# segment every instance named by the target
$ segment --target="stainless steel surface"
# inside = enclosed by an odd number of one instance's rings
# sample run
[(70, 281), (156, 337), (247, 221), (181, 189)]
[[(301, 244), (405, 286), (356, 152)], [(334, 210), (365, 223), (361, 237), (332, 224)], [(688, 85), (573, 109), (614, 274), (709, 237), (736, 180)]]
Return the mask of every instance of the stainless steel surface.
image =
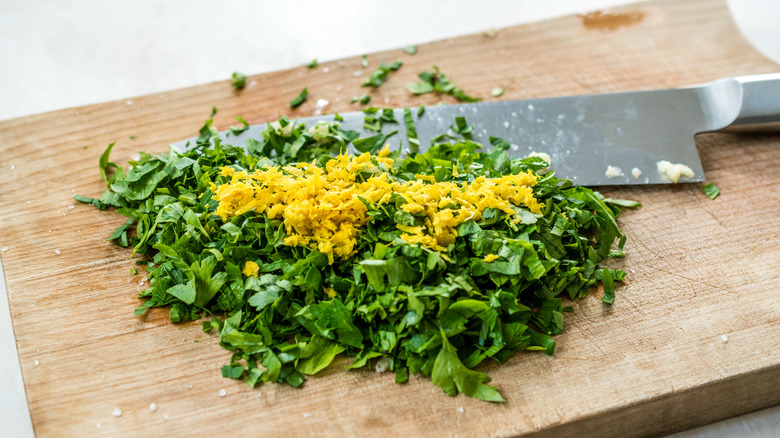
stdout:
[[(663, 160), (686, 165), (694, 171), (694, 177), (679, 182), (699, 182), (705, 180), (694, 139), (697, 133), (716, 131), (733, 125), (780, 121), (780, 73), (723, 79), (701, 85), (672, 89), (510, 101), (489, 102), (428, 107), (420, 118), (414, 116), (422, 152), (430, 143), (430, 139), (449, 130), (457, 116), (464, 116), (468, 123), (474, 125), (473, 139), (489, 149), (491, 136), (502, 138), (511, 144), (509, 155), (522, 158), (533, 152), (544, 152), (551, 156), (551, 167), (559, 178), (571, 179), (575, 184), (586, 186), (652, 184), (662, 184), (672, 182), (657, 171), (657, 163)], [(398, 129), (398, 134), (388, 139), (392, 147), (408, 148), (402, 109), (395, 109), (394, 114), (399, 124), (385, 124), (383, 133)], [(362, 137), (377, 134), (363, 128), (364, 113), (343, 114), (342, 128), (359, 131)], [(248, 138), (259, 138), (265, 124), (254, 126), (237, 137), (221, 134), (228, 144), (243, 146)], [(299, 119), (309, 125), (323, 120), (333, 121), (332, 115)], [(607, 166), (619, 167), (623, 175), (616, 177), (607, 177)], [(639, 169), (641, 176), (632, 175), (632, 169)], [(174, 145), (182, 148), (187, 141)]]

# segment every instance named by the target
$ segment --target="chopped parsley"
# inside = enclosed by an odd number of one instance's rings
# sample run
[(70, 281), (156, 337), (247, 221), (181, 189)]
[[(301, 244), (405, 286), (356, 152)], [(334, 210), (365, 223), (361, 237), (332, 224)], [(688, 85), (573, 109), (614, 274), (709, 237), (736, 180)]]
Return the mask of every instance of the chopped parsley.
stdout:
[(313, 59), (312, 61), (305, 65), (309, 68), (312, 69), (313, 69), (317, 68), (319, 64), (318, 63), (317, 59)]
[[(406, 130), (407, 138), (408, 144), (409, 142), (411, 152), (418, 153), (420, 144), (417, 134), (416, 125), (413, 118), (411, 110), (405, 107), (404, 112), (404, 121)], [(419, 118), (419, 112), (418, 115)]]
[(402, 50), (406, 53), (410, 55), (416, 55), (418, 50), (418, 47), (415, 45), (407, 45), (402, 47)]
[(391, 64), (387, 64), (381, 61), (378, 69), (371, 73), (369, 77), (360, 86), (380, 87), (384, 82), (391, 71), (397, 71), (401, 67), (403, 63), (399, 60), (394, 60)]
[(348, 102), (351, 104), (357, 102), (364, 105), (369, 104), (371, 100), (371, 96), (367, 93), (364, 94), (360, 96), (353, 96), (353, 98)]
[(440, 72), (439, 67), (435, 66), (433, 72), (424, 71), (418, 75), (422, 82), (411, 83), (407, 83), (406, 87), (408, 91), (416, 95), (420, 95), (434, 92), (454, 96), (458, 101), (473, 102), (481, 101), (481, 98), (473, 97), (466, 94), (463, 90), (456, 86), (454, 82), (446, 75)]
[(240, 90), (244, 88), (246, 84), (246, 80), (247, 78), (245, 74), (238, 72), (234, 72), (232, 75), (232, 86), (238, 90)]
[(393, 108), (386, 108), (382, 109), (375, 107), (370, 107), (362, 110), (364, 114), (364, 123), (363, 127), (368, 130), (377, 132), (381, 132), (384, 123), (398, 123), (394, 116)]
[(230, 132), (234, 135), (238, 135), (248, 130), (250, 126), (249, 123), (240, 116), (235, 117), (241, 124), (241, 126), (232, 126), (229, 128)]
[(296, 108), (299, 106), (307, 99), (308, 95), (308, 91), (307, 87), (304, 87), (302, 91), (290, 102), (290, 107), (292, 108)]
[(714, 200), (720, 193), (720, 189), (713, 183), (711, 182), (701, 187), (702, 192), (708, 197), (712, 200)]
[[(491, 137), (492, 150), (486, 151), (468, 137), (474, 127), (458, 117), (452, 128), (458, 136), (447, 135), (425, 152), (405, 155), (387, 148), (396, 131), (364, 138), (333, 123), (321, 122), (311, 127), (282, 118), (267, 125), (261, 136), (239, 148), (222, 141), (208, 119), (193, 150), (152, 155), (142, 152), (126, 173), (109, 159), (112, 143), (100, 158), (100, 172), (108, 187), (98, 199), (76, 196), (76, 200), (102, 208), (111, 207), (129, 219), (108, 238), (146, 257), (149, 288), (139, 294), (144, 301), (134, 312), (141, 316), (153, 308), (165, 308), (172, 323), (201, 319), (204, 332), (214, 332), (231, 356), (220, 372), (227, 378), (244, 379), (252, 387), (268, 381), (300, 387), (308, 376), (323, 371), (339, 354), (353, 358), (349, 369), (371, 368), (376, 361), (395, 374), (396, 382), (405, 383), (411, 374), (427, 376), (448, 395), (460, 393), (494, 403), (505, 399), (479, 366), (485, 361), (503, 363), (518, 351), (555, 352), (554, 336), (563, 331), (564, 312), (574, 311), (568, 302), (586, 297), (589, 288), (602, 281), (604, 303), (614, 301), (615, 283), (626, 277), (623, 271), (598, 266), (606, 258), (620, 256), (625, 238), (615, 221), (625, 201), (605, 199), (596, 192), (556, 178), (553, 173), (537, 174), (549, 164), (537, 157), (510, 158), (507, 141)], [(371, 109), (367, 115), (388, 124), (393, 111)], [(403, 112), (409, 139), (415, 130), (411, 111)], [(341, 153), (351, 143), (360, 155)]]
[(362, 55), (361, 60), (361, 65), (363, 68), (367, 68), (369, 64), (368, 61), (367, 55)]
[(504, 90), (501, 88), (496, 87), (491, 90), (491, 95), (494, 97), (499, 97), (503, 95), (504, 94)]

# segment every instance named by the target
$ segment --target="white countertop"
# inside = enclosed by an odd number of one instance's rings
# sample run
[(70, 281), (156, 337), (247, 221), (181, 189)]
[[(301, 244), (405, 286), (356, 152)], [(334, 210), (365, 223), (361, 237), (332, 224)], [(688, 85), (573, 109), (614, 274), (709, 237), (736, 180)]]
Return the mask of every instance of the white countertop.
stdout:
[[(65, 108), (125, 98), (227, 79), (235, 70), (253, 74), (303, 65), (315, 58), (324, 61), (440, 39), (630, 3), (625, 0), (557, 0), (553, 3), (530, 0), (499, 1), (451, 0), (446, 3), (403, 0), (388, 3), (342, 0), (308, 0), (293, 2), (267, 2), (190, 0), (183, 2), (144, 0), (127, 1), (73, 0), (0, 0), (0, 59), (4, 59), (4, 68), (0, 68), (0, 120)], [(14, 340), (2, 271), (0, 266), (0, 428), (3, 435), (23, 438), (33, 436)], [(780, 3), (776, 0), (728, 0), (733, 17), (747, 38), (764, 54), (780, 64)], [(673, 435), (678, 438), (755, 437), (780, 437), (780, 406)]]

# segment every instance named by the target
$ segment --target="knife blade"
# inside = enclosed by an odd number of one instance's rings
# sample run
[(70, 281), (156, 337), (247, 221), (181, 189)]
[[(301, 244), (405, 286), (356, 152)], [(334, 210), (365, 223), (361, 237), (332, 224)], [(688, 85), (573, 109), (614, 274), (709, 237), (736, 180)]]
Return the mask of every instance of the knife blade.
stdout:
[[(780, 121), (780, 73), (725, 78), (698, 85), (669, 89), (474, 103), (427, 107), (421, 117), (413, 116), (422, 153), (432, 138), (449, 131), (456, 117), (462, 116), (473, 126), (473, 140), (489, 148), (490, 136), (502, 138), (511, 145), (507, 153), (513, 157), (524, 157), (535, 151), (549, 154), (556, 177), (572, 180), (575, 184), (585, 186), (653, 184), (673, 183), (668, 176), (658, 170), (658, 163), (664, 161), (686, 165), (693, 171), (693, 178), (683, 178), (679, 182), (699, 182), (704, 180), (704, 173), (698, 154), (694, 138), (696, 134), (721, 130), (730, 127)], [(267, 124), (258, 124), (238, 135), (231, 136), (228, 131), (220, 132), (220, 139), (235, 146), (244, 146), (248, 138), (259, 139)], [(358, 131), (364, 137), (378, 134), (364, 128), (364, 112), (341, 113), (343, 129)], [(394, 110), (395, 119), (402, 123), (384, 130), (397, 129), (399, 134), (389, 139), (390, 143), (409, 151), (402, 107)], [(321, 121), (334, 121), (334, 115), (299, 118), (297, 123), (305, 122), (308, 127)], [(173, 144), (175, 148), (182, 150), (195, 144), (194, 138)], [(621, 170), (608, 172), (610, 166)]]

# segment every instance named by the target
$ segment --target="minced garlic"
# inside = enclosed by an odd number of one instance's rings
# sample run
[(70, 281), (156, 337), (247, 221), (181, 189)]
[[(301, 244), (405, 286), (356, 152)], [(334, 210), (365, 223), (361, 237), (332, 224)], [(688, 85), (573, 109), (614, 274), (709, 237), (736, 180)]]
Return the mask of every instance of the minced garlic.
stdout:
[[(457, 226), (471, 219), (480, 220), (486, 208), (498, 209), (518, 221), (514, 208), (523, 205), (534, 213), (540, 213), (542, 206), (533, 196), (532, 186), (536, 184), (537, 177), (531, 172), (494, 178), (479, 177), (470, 183), (462, 182), (437, 182), (432, 178), (420, 178), (415, 181), (399, 181), (392, 173), (393, 160), (388, 157), (390, 150), (386, 148), (373, 157), (368, 152), (357, 156), (339, 155), (325, 164), (324, 168), (311, 163), (300, 163), (296, 165), (237, 172), (228, 167), (222, 168), (222, 175), (231, 177), (230, 182), (212, 189), (219, 204), (216, 213), (224, 220), (251, 211), (282, 221), (287, 235), (283, 244), (290, 246), (304, 245), (326, 254), (330, 264), (337, 257), (345, 259), (356, 253), (357, 239), (363, 226), (368, 222), (367, 208), (360, 198), (371, 204), (388, 204), (393, 194), (399, 195), (407, 201), (399, 209), (419, 218), (421, 225), (412, 227), (398, 224), (402, 239), (411, 244), (418, 244), (437, 251), (443, 251), (455, 241)], [(357, 175), (362, 172), (372, 176), (358, 182)], [(243, 272), (248, 276), (246, 265)]]
[(680, 163), (672, 163), (665, 160), (657, 161), (657, 170), (660, 175), (673, 183), (678, 183), (681, 177), (684, 178), (690, 179), (695, 176), (693, 170), (687, 165)]

